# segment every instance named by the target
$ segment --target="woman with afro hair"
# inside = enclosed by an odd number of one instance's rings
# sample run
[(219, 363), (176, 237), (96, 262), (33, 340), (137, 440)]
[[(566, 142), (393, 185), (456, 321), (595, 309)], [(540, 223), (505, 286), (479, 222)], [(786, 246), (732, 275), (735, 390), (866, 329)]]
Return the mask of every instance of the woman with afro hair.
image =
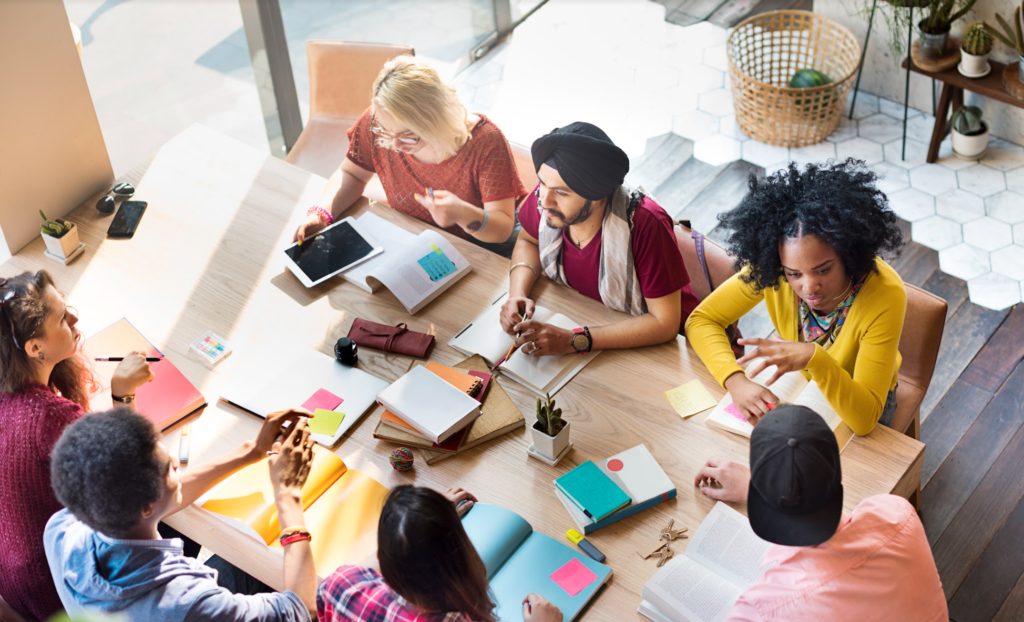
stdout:
[[(884, 194), (875, 186), (877, 176), (860, 161), (850, 160), (807, 165), (802, 171), (793, 163), (760, 182), (751, 174), (748, 193), (736, 208), (719, 216), (720, 224), (731, 232), (726, 243), (739, 272), (704, 299), (686, 323), (686, 337), (713, 375), (731, 394), (737, 408), (754, 423), (780, 401), (770, 387), (783, 373), (799, 371), (815, 382), (830, 404), (858, 436), (868, 434), (878, 422), (890, 426), (896, 406), (895, 391), (900, 363), (898, 348), (906, 310), (906, 291), (901, 277), (883, 259), (897, 256), (903, 244), (902, 232)], [(756, 348), (737, 361), (724, 330), (763, 300), (777, 332), (773, 339), (741, 339), (739, 344)], [(748, 372), (752, 378), (770, 365), (778, 368), (763, 388), (745, 376), (740, 365), (758, 359)]]

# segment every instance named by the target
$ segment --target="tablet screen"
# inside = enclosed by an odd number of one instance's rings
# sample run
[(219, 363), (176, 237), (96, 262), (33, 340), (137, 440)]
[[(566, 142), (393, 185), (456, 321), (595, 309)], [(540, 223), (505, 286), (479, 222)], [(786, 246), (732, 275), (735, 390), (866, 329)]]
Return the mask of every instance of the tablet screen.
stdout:
[(343, 221), (322, 231), (312, 239), (286, 249), (285, 252), (312, 282), (316, 282), (368, 256), (375, 249), (347, 222)]

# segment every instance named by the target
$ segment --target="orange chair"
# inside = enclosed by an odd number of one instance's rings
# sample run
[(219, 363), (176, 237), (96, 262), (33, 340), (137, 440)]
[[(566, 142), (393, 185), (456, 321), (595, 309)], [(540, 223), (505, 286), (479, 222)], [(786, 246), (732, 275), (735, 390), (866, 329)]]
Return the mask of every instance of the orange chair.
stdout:
[(310, 119), (286, 158), (288, 162), (324, 177), (330, 177), (338, 168), (346, 155), (349, 143), (346, 132), (370, 105), (373, 83), (385, 63), (398, 56), (415, 54), (413, 47), (400, 45), (313, 40), (306, 43), (309, 68), (310, 88)]
[(942, 339), (948, 305), (944, 299), (907, 283), (907, 310), (899, 347), (903, 362), (898, 374), (897, 407), (891, 427), (916, 439), (920, 440), (920, 406), (930, 385)]

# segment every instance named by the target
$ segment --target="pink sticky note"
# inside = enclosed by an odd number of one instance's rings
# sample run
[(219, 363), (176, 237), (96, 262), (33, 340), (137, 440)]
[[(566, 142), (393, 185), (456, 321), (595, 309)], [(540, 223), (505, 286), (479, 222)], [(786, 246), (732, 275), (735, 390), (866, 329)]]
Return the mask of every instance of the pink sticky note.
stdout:
[(552, 574), (550, 578), (570, 595), (574, 597), (599, 577), (595, 574), (576, 558), (573, 558), (567, 563)]
[(324, 389), (319, 389), (308, 399), (300, 406), (312, 413), (318, 408), (331, 411), (335, 410), (343, 401), (343, 399)]
[(739, 420), (749, 424), (748, 419), (741, 414), (738, 410), (735, 404), (730, 404), (723, 410), (727, 413), (733, 416)]

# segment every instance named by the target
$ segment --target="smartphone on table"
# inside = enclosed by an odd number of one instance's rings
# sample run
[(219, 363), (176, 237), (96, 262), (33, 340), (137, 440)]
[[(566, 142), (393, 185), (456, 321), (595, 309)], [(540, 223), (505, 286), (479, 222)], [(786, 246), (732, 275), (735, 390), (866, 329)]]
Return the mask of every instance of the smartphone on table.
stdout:
[(123, 201), (110, 224), (107, 232), (109, 236), (116, 237), (124, 237), (131, 238), (134, 234), (144, 213), (145, 213), (148, 203), (144, 201)]

